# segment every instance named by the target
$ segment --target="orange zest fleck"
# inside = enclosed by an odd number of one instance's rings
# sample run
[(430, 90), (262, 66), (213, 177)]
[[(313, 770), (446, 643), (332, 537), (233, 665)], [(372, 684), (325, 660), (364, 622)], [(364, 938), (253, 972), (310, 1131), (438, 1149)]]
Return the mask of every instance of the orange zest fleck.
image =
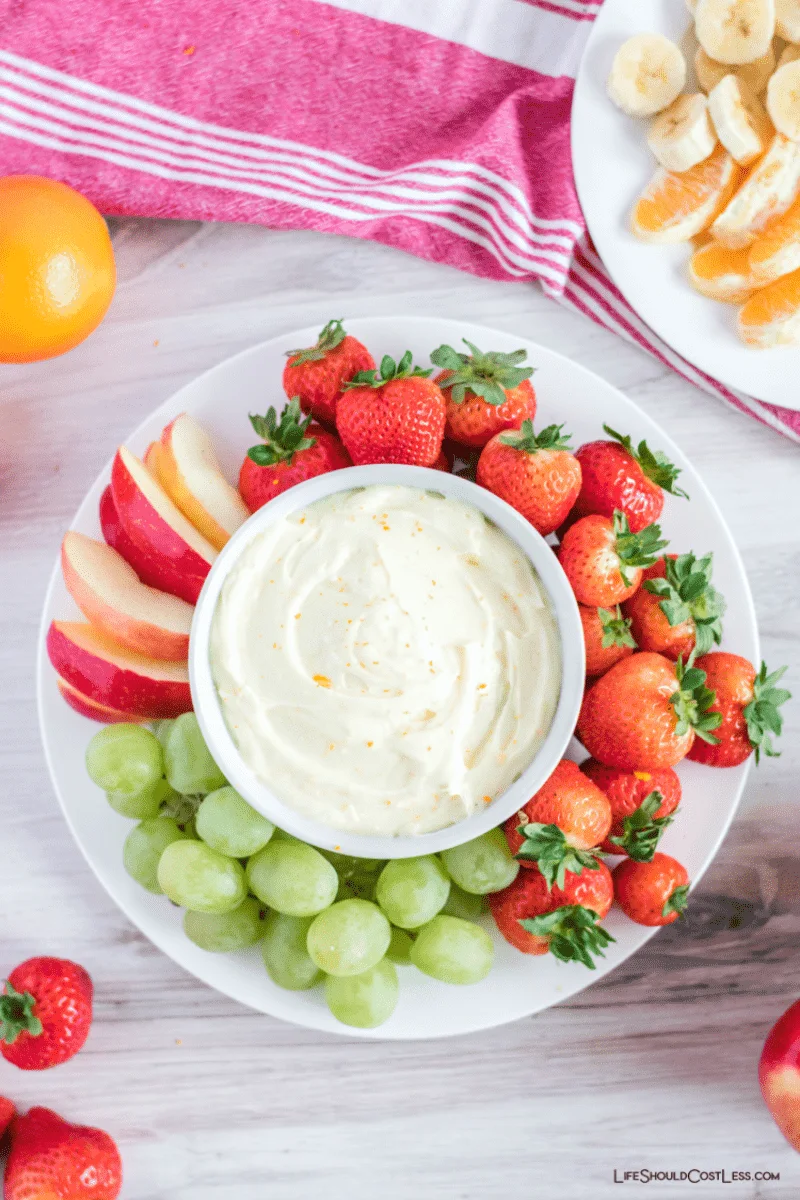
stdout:
[(330, 688), (332, 685), (330, 678), (322, 674), (316, 674), (312, 676), (313, 681), (319, 686), (325, 688)]

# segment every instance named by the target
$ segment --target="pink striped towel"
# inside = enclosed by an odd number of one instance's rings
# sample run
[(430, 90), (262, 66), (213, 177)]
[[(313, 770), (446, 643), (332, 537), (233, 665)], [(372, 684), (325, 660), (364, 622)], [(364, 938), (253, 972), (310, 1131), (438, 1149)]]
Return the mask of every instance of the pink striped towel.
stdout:
[(572, 176), (568, 125), (574, 80), (586, 36), (603, 0), (249, 0), (198, 4), (196, 0), (113, 0), (0, 0), (0, 173), (34, 172), (62, 178), (83, 192), (106, 214), (257, 222), (279, 228), (308, 228), (369, 238), (494, 279), (539, 280), (546, 293), (641, 346), (687, 379), (799, 441), (800, 414), (734, 393), (679, 358), (636, 317), (610, 280), (588, 239)]

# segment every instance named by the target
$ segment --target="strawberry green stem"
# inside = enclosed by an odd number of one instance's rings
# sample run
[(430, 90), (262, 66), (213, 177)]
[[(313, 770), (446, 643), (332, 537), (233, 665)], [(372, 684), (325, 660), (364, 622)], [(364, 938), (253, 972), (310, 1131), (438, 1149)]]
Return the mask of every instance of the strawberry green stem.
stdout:
[(316, 443), (316, 438), (306, 438), (306, 432), (312, 419), (310, 415), (304, 418), (300, 408), (299, 398), (296, 396), (291, 399), (279, 418), (274, 407), (270, 407), (264, 417), (250, 414), (250, 420), (256, 433), (263, 439), (263, 443), (248, 449), (248, 457), (259, 466), (271, 466), (281, 462), (291, 463), (295, 454), (303, 450), (312, 448)]
[(304, 349), (289, 351), (286, 356), (293, 360), (290, 365), (294, 367), (311, 362), (320, 361), (343, 341), (346, 335), (341, 319), (332, 319), (322, 329), (315, 345)]
[(744, 714), (749, 738), (755, 752), (755, 760), (758, 765), (762, 752), (768, 757), (777, 757), (781, 754), (773, 748), (772, 735), (781, 736), (784, 720), (779, 710), (780, 706), (792, 697), (788, 690), (775, 686), (787, 670), (785, 666), (770, 674), (767, 668), (766, 663), (762, 661), (760, 669), (754, 682), (754, 697), (744, 710)]
[(540, 917), (521, 919), (520, 924), (525, 930), (535, 936), (543, 936), (549, 938), (549, 951), (562, 961), (580, 961), (591, 970), (595, 969), (594, 955), (604, 956), (605, 947), (616, 940), (599, 923), (598, 913), (581, 905), (566, 905)]
[(595, 854), (589, 851), (579, 850), (568, 844), (565, 833), (555, 824), (527, 823), (519, 826), (517, 831), (524, 840), (515, 858), (535, 862), (547, 883), (548, 890), (552, 890), (553, 882), (560, 889), (564, 888), (566, 872), (581, 874), (584, 868), (598, 869), (599, 863)]
[(632, 569), (649, 567), (655, 563), (661, 551), (669, 544), (661, 538), (661, 527), (656, 524), (649, 525), (637, 533), (631, 532), (627, 516), (620, 509), (615, 509), (612, 520), (615, 539), (615, 550), (620, 562), (620, 574), (627, 587), (633, 583)]
[(681, 737), (693, 728), (697, 736), (711, 745), (718, 745), (719, 739), (713, 735), (712, 731), (720, 726), (723, 718), (720, 712), (713, 710), (712, 706), (716, 700), (716, 692), (706, 687), (707, 673), (693, 665), (685, 665), (679, 656), (675, 670), (679, 687), (669, 698), (677, 719), (675, 730), (676, 736)]
[(441, 384), (449, 390), (454, 403), (461, 404), (468, 394), (479, 396), (493, 406), (503, 405), (507, 398), (506, 392), (516, 387), (531, 376), (535, 368), (517, 366), (526, 359), (526, 351), (522, 349), (509, 353), (493, 352), (484, 353), (466, 339), (462, 339), (472, 355), (461, 354), (448, 345), (442, 345), (431, 353), (431, 361), (437, 366), (452, 373)]
[(20, 993), (7, 981), (4, 992), (0, 997), (0, 1041), (9, 1046), (13, 1045), (22, 1032), (26, 1032), (35, 1037), (40, 1035), (43, 1031), (42, 1023), (34, 1013), (35, 997), (29, 992)]
[(564, 425), (552, 425), (545, 427), (537, 436), (534, 432), (532, 420), (528, 419), (522, 422), (521, 429), (508, 431), (499, 435), (499, 441), (516, 449), (528, 453), (534, 453), (540, 450), (570, 450), (569, 444), (571, 435), (562, 433)]
[(659, 487), (673, 495), (689, 499), (688, 494), (676, 486), (676, 481), (681, 472), (680, 468), (671, 463), (661, 451), (652, 452), (645, 441), (640, 441), (638, 448), (634, 448), (632, 440), (629, 436), (620, 434), (604, 424), (603, 429), (612, 438), (619, 443), (637, 463), (645, 476)]
[(634, 812), (624, 818), (622, 835), (610, 837), (609, 841), (618, 846), (634, 861), (651, 862), (661, 837), (668, 826), (673, 821), (674, 813), (658, 818), (654, 816), (663, 803), (663, 795), (655, 790), (648, 795)]
[(432, 369), (425, 370), (412, 364), (412, 351), (406, 351), (398, 363), (387, 355), (383, 357), (378, 370), (367, 370), (359, 372), (349, 381), (343, 385), (343, 389), (362, 388), (370, 388), (377, 389), (392, 381), (409, 378), (428, 378), (432, 373)]
[(726, 609), (725, 599), (711, 584), (713, 557), (710, 553), (699, 559), (691, 552), (673, 559), (667, 555), (664, 559), (665, 577), (645, 580), (643, 589), (660, 598), (659, 606), (672, 627), (691, 621), (695, 630), (695, 656), (703, 655), (722, 642), (722, 617)]

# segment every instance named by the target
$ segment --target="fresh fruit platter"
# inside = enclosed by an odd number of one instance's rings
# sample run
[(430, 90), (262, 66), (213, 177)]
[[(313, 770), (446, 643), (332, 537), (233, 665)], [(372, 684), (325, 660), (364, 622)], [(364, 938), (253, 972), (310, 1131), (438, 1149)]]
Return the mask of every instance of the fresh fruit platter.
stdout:
[[(589, 43), (576, 91), (573, 138), (576, 179), (590, 231), (611, 275), (639, 315), (676, 350), (710, 374), (763, 400), (799, 407), (789, 383), (797, 366), (800, 337), (800, 6), (790, 0), (647, 0), (642, 4), (613, 0), (604, 6)], [(616, 167), (597, 191), (600, 168), (590, 162), (593, 146), (595, 162)]]
[[(761, 662), (747, 582), (729, 532), (700, 479), (668, 436), (615, 389), (551, 350), (508, 334), (453, 321), (404, 317), (350, 320), (274, 339), (221, 364), (165, 403), (120, 447), (85, 499), (63, 543), (45, 605), (39, 668), (40, 717), (48, 762), (68, 822), (94, 871), (123, 910), (163, 950), (214, 987), (263, 1011), (319, 1029), (401, 1039), (442, 1036), (512, 1021), (575, 993), (631, 954), (655, 928), (681, 919), (693, 883), (708, 865), (734, 813), (751, 759), (775, 752), (785, 691)], [(230, 786), (205, 746), (192, 705), (186, 662), (193, 607), (220, 548), (251, 513), (306, 478), (354, 464), (394, 462), (459, 472), (501, 497), (549, 539), (574, 592), (584, 632), (588, 678), (574, 742), (544, 785), (501, 828), (436, 855), (376, 861), (319, 850), (276, 828)]]

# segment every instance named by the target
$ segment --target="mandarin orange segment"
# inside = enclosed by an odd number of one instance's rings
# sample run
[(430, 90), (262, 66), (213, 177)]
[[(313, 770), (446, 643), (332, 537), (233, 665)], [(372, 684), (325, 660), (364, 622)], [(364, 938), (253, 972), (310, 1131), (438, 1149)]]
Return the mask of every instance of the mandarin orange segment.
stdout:
[(759, 348), (769, 348), (784, 345), (800, 344), (800, 269), (779, 279), (751, 296), (739, 312), (738, 323), (740, 336), (749, 345)]
[(726, 206), (738, 187), (744, 173), (722, 146), (718, 146), (706, 160), (685, 172), (673, 174), (662, 169), (657, 172), (634, 207), (631, 222), (632, 232), (642, 240), (658, 243), (675, 243), (689, 240), (705, 230)]
[(691, 285), (702, 295), (722, 302), (742, 304), (757, 288), (765, 286), (763, 281), (756, 279), (751, 270), (747, 250), (731, 250), (713, 241), (695, 251), (690, 260), (688, 269)]
[(800, 268), (800, 196), (785, 214), (769, 226), (749, 250), (750, 267), (754, 275), (766, 282), (775, 280)]

